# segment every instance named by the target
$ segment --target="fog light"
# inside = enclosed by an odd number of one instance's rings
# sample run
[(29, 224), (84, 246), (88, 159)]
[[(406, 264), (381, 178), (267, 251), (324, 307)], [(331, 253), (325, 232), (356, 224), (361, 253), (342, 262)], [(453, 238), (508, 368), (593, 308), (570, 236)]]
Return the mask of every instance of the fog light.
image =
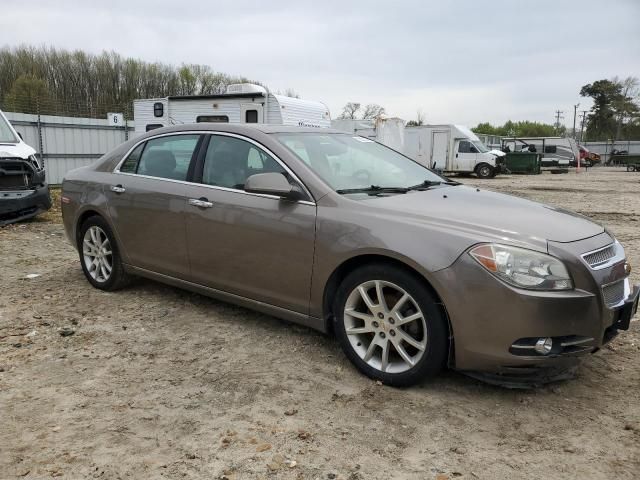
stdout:
[(540, 354), (545, 355), (549, 354), (551, 351), (553, 346), (553, 342), (552, 338), (546, 337), (548, 338), (541, 338), (536, 342), (535, 347), (535, 351)]

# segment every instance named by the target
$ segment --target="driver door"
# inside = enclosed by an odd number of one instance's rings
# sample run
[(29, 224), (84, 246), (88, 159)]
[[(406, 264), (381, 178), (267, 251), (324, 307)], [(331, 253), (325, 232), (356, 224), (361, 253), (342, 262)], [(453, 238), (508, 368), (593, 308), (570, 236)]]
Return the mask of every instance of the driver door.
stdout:
[(473, 172), (477, 162), (477, 154), (478, 152), (475, 146), (468, 140), (459, 140), (457, 143), (457, 148), (454, 163), (457, 171), (464, 171)]

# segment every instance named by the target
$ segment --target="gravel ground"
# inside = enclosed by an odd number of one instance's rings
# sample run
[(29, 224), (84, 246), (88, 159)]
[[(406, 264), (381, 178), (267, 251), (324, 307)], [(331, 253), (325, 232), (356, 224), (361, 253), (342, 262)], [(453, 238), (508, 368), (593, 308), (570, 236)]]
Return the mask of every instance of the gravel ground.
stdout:
[[(354, 479), (638, 478), (640, 474), (640, 332), (639, 321), (600, 352), (584, 360), (576, 379), (529, 391), (515, 391), (489, 386), (452, 371), (431, 382), (405, 390), (378, 385), (356, 372), (330, 337), (256, 313), (149, 281), (140, 281), (124, 291), (109, 294), (92, 288), (83, 278), (76, 253), (66, 241), (55, 211), (41, 219), (0, 229), (0, 404), (0, 478), (213, 478)], [(502, 176), (492, 180), (461, 179), (468, 183), (569, 208), (608, 224), (625, 246), (632, 265), (640, 266), (640, 175), (598, 167), (580, 175)], [(640, 283), (639, 269), (632, 273), (633, 280)]]

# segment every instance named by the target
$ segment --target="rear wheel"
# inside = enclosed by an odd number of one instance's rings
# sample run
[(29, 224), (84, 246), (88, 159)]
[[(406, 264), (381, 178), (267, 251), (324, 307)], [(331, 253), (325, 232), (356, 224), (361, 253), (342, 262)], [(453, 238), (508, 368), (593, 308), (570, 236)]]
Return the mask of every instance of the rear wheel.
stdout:
[(445, 364), (447, 348), (447, 328), (446, 321), (432, 294), (416, 276), (397, 267), (385, 265), (370, 265), (359, 269), (348, 275), (339, 287), (334, 304), (335, 332), (346, 355), (358, 369), (371, 378), (396, 386), (408, 386), (438, 374)]
[(495, 176), (495, 169), (491, 166), (487, 164), (481, 164), (476, 167), (476, 173), (479, 178), (487, 179), (492, 178)]
[(627, 170), (628, 172), (632, 172), (635, 171), (635, 166), (633, 165), (627, 165)]
[(120, 254), (111, 229), (105, 220), (99, 216), (92, 216), (83, 223), (80, 229), (78, 237), (78, 250), (83, 271), (88, 281), (96, 288), (109, 291), (120, 289), (129, 283), (130, 278), (125, 272), (121, 260)]

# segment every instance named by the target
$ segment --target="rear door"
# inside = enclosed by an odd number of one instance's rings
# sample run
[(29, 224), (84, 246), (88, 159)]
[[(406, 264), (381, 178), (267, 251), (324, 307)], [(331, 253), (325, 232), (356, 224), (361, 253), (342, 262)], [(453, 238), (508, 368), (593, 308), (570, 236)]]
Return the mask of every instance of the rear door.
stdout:
[(447, 160), (449, 152), (449, 132), (445, 131), (433, 131), (432, 136), (430, 162), (428, 167), (438, 170), (447, 170)]
[(308, 313), (315, 234), (316, 205), (310, 201), (293, 202), (273, 196), (244, 192), (245, 179), (254, 173), (284, 172), (292, 183), (296, 181), (287, 169), (272, 155), (250, 139), (230, 134), (215, 134), (203, 146), (207, 150), (198, 163), (200, 185), (187, 185), (186, 233), (191, 266), (191, 281), (203, 285), (301, 313)]
[(184, 279), (189, 271), (186, 247), (185, 227), (186, 183), (191, 162), (201, 138), (199, 134), (173, 134), (153, 138), (137, 146), (111, 176), (113, 182), (105, 188), (109, 211), (120, 244), (129, 263), (137, 267)]

